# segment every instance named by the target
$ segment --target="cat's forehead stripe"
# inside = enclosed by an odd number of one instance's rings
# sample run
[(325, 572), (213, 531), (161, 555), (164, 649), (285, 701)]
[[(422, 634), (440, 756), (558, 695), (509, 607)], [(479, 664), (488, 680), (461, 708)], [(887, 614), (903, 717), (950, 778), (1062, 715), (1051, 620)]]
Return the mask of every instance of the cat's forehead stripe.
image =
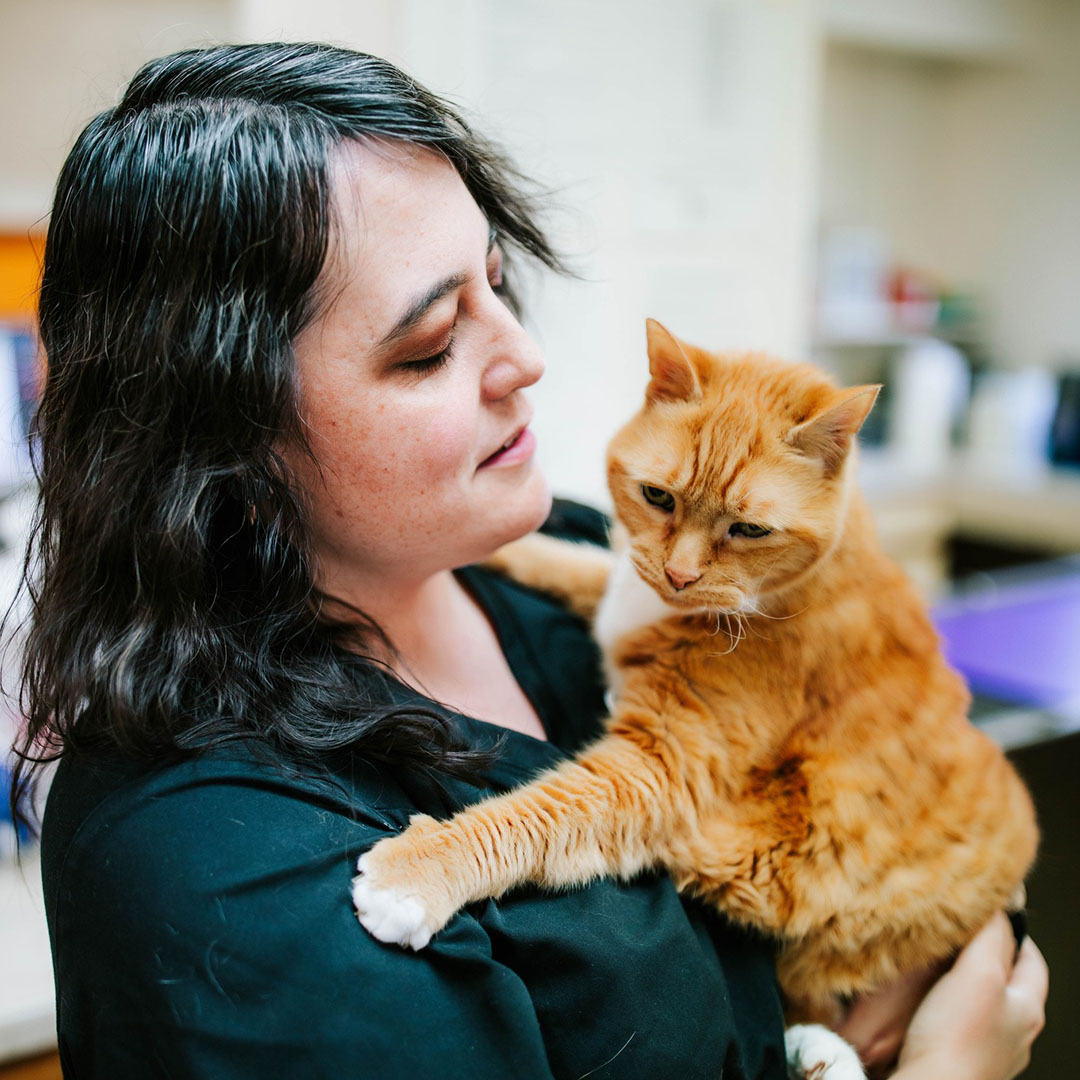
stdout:
[(726, 504), (730, 503), (730, 490), (733, 483), (761, 451), (762, 441), (758, 424), (744, 404), (740, 403), (719, 412), (711, 414), (701, 428), (693, 461), (695, 479), (700, 479), (699, 496), (712, 502)]
[(685, 491), (693, 482), (695, 461), (693, 437), (680, 427), (655, 432), (648, 445), (641, 446), (642, 453), (633, 460), (632, 469), (642, 482)]
[(746, 520), (776, 528), (785, 528), (798, 519), (798, 509), (802, 504), (803, 497), (798, 485), (780, 474), (759, 474), (743, 477), (732, 492), (738, 499), (739, 512)]

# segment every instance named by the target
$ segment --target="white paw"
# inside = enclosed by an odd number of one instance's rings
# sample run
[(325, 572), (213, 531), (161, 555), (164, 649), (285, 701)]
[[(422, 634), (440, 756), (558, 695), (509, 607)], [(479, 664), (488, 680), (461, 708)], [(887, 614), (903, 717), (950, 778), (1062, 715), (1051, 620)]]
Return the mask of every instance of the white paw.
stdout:
[(366, 856), (361, 856), (357, 864), (358, 874), (352, 881), (352, 896), (358, 919), (367, 931), (378, 940), (419, 950), (427, 945), (432, 935), (426, 911), (422, 903), (415, 897), (401, 895), (394, 890), (373, 885), (365, 874), (367, 868), (365, 864)]
[(807, 1078), (814, 1080), (865, 1080), (865, 1073), (855, 1050), (838, 1035), (822, 1025), (794, 1025), (785, 1031), (785, 1045), (789, 1075), (800, 1080)]

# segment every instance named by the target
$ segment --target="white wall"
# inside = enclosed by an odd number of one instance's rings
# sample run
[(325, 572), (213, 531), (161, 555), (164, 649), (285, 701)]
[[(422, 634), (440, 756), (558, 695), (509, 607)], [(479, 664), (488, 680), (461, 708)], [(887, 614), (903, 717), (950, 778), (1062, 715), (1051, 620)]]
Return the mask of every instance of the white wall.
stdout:
[(947, 140), (940, 109), (955, 80), (955, 66), (908, 55), (834, 43), (827, 51), (823, 86), (821, 152), (821, 219), (823, 226), (840, 225), (869, 226), (881, 231), (890, 241), (893, 257), (899, 262), (924, 269), (940, 270), (952, 247), (947, 235), (951, 209), (943, 204), (941, 193), (945, 181), (942, 149)]
[(651, 0), (563, 0), (521, 13), (521, 6), (490, 3), (485, 85), (472, 88), (478, 112), (491, 120), (529, 172), (558, 187), (567, 211), (557, 232), (582, 269), (586, 282), (546, 282), (533, 316), (549, 360), (549, 376), (535, 391), (543, 457), (556, 489), (596, 501), (606, 499), (601, 466), (605, 443), (617, 425), (639, 406), (646, 375), (643, 319), (651, 314), (696, 343), (714, 347), (752, 346), (800, 356), (804, 350), (813, 204), (817, 39), (810, 4), (792, 0), (708, 0), (658, 4)]

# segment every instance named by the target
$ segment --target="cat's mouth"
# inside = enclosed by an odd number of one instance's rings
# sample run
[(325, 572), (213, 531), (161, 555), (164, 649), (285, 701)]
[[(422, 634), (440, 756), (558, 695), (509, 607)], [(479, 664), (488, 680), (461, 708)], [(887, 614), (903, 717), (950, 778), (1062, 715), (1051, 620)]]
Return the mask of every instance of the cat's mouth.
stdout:
[(693, 598), (687, 597), (686, 601), (694, 601), (686, 605), (704, 613), (715, 615), (734, 615), (742, 613), (745, 609), (745, 598), (741, 590), (734, 588), (718, 590), (705, 590), (702, 595)]
[(669, 606), (691, 614), (734, 615), (745, 611), (746, 596), (743, 590), (737, 586), (692, 585), (678, 590), (662, 575), (655, 575), (636, 558), (631, 557), (631, 561), (640, 576), (659, 596)]

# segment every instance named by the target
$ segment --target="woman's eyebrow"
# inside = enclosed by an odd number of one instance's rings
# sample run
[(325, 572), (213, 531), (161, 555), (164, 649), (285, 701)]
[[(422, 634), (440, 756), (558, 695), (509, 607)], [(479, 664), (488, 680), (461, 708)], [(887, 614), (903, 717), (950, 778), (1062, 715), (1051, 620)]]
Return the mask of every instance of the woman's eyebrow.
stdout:
[[(451, 292), (467, 283), (471, 275), (461, 272), (450, 276), (435, 285), (425, 294), (414, 301), (397, 321), (388, 333), (377, 343), (376, 348), (380, 349), (395, 342), (407, 334), (423, 317), (432, 306)], [(493, 223), (489, 225), (487, 254), (489, 257), (497, 242), (497, 230)]]
[(449, 276), (433, 286), (424, 294), (413, 301), (387, 334), (377, 343), (376, 348), (382, 348), (398, 340), (410, 331), (423, 317), (431, 307), (444, 297), (467, 283), (471, 275), (465, 272), (460, 272)]

